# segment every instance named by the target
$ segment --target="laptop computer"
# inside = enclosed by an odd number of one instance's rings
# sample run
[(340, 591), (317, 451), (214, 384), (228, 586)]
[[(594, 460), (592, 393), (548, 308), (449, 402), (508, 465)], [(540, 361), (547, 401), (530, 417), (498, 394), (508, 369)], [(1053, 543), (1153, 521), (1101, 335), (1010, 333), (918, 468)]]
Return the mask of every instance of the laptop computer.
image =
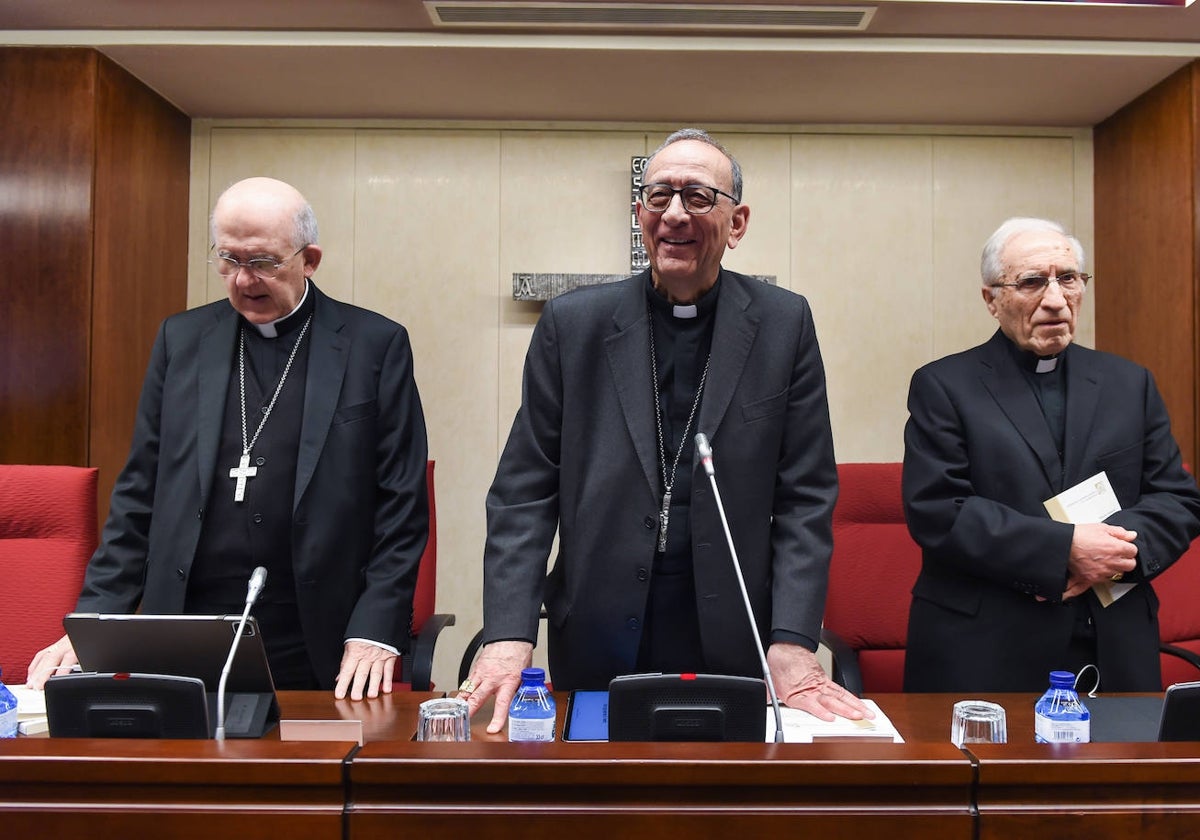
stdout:
[[(210, 734), (215, 728), (217, 716), (216, 696), (222, 671), (241, 615), (120, 615), (72, 612), (62, 622), (84, 672), (123, 673), (196, 678), (202, 682), (206, 694)], [(256, 621), (251, 616), (247, 621), (226, 683), (225, 724), (227, 738), (259, 738), (279, 721), (279, 709), (266, 652)]]
[(1080, 697), (1091, 714), (1091, 741), (1099, 742), (1200, 741), (1200, 681), (1170, 685), (1163, 696), (1118, 696)]

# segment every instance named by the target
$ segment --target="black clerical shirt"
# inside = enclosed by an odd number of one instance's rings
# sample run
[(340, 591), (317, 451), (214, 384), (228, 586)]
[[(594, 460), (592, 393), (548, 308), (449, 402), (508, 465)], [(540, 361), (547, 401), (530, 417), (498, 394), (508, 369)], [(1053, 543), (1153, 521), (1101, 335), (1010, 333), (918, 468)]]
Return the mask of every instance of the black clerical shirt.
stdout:
[[(649, 672), (698, 672), (707, 670), (702, 653), (692, 560), (690, 508), (694, 443), (698, 413), (697, 397), (704, 397), (699, 389), (711, 346), (715, 310), (720, 280), (692, 306), (675, 306), (648, 284), (647, 292), (657, 375), (659, 416), (666, 473), (674, 476), (665, 551), (655, 553), (639, 651), (638, 670)], [(664, 464), (660, 460), (660, 481)]]
[(300, 626), (292, 564), (291, 521), (311, 331), (307, 329), (277, 399), (250, 454), (250, 463), (258, 473), (247, 481), (243, 502), (234, 502), (235, 481), (228, 476), (242, 455), (241, 403), (238, 346), (244, 336), (247, 440), (253, 438), (304, 326), (314, 308), (315, 297), (309, 294), (297, 310), (275, 324), (277, 337), (264, 337), (255, 326), (242, 321), (235, 345), (218, 452), (217, 471), (187, 589), (186, 612), (202, 614), (229, 614), (242, 612), (249, 578), (256, 565), (268, 568), (267, 583), (254, 609), (278, 687), (285, 688), (316, 688)]
[[(1060, 465), (1060, 473), (1057, 479), (1057, 492), (1065, 490), (1066, 378), (1067, 352), (1060, 352), (1053, 360), (1053, 365), (1048, 364), (1049, 360), (1010, 344), (1011, 349), (1021, 372), (1033, 391), (1056, 446)], [(1065, 604), (1075, 612), (1072, 639), (1068, 654), (1071, 660), (1070, 667), (1077, 673), (1082, 666), (1096, 661), (1093, 610), (1101, 607), (1092, 605), (1092, 597), (1086, 593)], [(1039, 372), (1039, 362), (1044, 370)]]

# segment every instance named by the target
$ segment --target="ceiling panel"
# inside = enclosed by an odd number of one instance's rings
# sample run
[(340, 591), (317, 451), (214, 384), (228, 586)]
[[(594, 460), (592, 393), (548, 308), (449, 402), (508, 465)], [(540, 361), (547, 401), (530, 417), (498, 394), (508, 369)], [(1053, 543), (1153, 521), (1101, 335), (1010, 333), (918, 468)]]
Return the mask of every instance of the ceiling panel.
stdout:
[(463, 33), (435, 28), (421, 0), (91, 0), (0, 0), (0, 43), (97, 46), (194, 118), (359, 118), (457, 120), (583, 120), (718, 124), (819, 123), (1083, 126), (1095, 123), (1200, 53), (1200, 9), (1045, 3), (929, 3), (912, 0), (820, 4), (872, 7), (875, 11), (864, 34), (761, 36), (740, 32), (649, 36), (641, 29), (596, 33), (543, 34), (534, 28)]

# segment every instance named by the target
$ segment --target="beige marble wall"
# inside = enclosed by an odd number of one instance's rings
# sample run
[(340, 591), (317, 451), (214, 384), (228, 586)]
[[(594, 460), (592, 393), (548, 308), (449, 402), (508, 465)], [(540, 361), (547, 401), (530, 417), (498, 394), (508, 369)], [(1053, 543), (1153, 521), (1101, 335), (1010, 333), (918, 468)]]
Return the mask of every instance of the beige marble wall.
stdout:
[[(222, 296), (221, 284), (206, 272), (207, 213), (222, 188), (242, 177), (261, 173), (290, 181), (306, 194), (316, 209), (325, 256), (315, 279), (325, 292), (394, 317), (409, 328), (436, 469), (439, 528), (439, 610), (458, 616), (439, 644), (434, 678), (442, 688), (454, 684), (462, 647), (480, 625), (481, 555), (485, 529), (483, 501), (519, 401), (522, 359), (541, 306), (511, 300), (512, 272), (622, 273), (628, 270), (628, 158), (651, 151), (667, 132), (625, 128), (553, 129), (261, 124), (218, 124), (200, 121), (194, 127), (188, 304), (196, 305)], [(780, 284), (810, 297), (826, 364), (836, 449), (840, 461), (898, 460), (909, 376), (922, 363), (984, 341), (995, 328), (979, 296), (978, 253), (984, 239), (1008, 215), (1047, 215), (1075, 230), (1090, 251), (1092, 235), (1091, 138), (1088, 131), (816, 130), (730, 130), (718, 133), (743, 164), (751, 216), (748, 234), (724, 264), (741, 272), (775, 275)], [(1094, 343), (1090, 303), (1081, 319), (1080, 342)]]

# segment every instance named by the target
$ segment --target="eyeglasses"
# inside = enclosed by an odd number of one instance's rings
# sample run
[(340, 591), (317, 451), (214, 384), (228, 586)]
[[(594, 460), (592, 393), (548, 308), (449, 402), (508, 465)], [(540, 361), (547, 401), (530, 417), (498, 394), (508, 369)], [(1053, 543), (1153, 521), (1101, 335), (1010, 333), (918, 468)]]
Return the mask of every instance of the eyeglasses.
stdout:
[(273, 258), (256, 258), (243, 262), (226, 255), (217, 255), (207, 261), (222, 278), (237, 274), (240, 269), (245, 268), (258, 279), (265, 280), (274, 279), (285, 264), (308, 247), (310, 243), (306, 243), (290, 255), (277, 263)]
[(641, 205), (650, 212), (659, 213), (665, 212), (670, 206), (676, 194), (680, 195), (683, 208), (689, 215), (701, 215), (709, 213), (717, 203), (719, 196), (725, 196), (737, 204), (739, 199), (714, 187), (699, 185), (687, 185), (681, 188), (675, 188), (668, 184), (658, 183), (643, 184), (639, 190)]
[(1029, 297), (1036, 297), (1042, 295), (1051, 282), (1057, 282), (1061, 291), (1065, 294), (1081, 292), (1092, 277), (1087, 273), (1075, 272), (1067, 272), (1053, 277), (1042, 275), (1038, 275), (1022, 278), (1014, 282), (990, 284), (994, 287), (1008, 287), (1016, 289), (1018, 294)]

